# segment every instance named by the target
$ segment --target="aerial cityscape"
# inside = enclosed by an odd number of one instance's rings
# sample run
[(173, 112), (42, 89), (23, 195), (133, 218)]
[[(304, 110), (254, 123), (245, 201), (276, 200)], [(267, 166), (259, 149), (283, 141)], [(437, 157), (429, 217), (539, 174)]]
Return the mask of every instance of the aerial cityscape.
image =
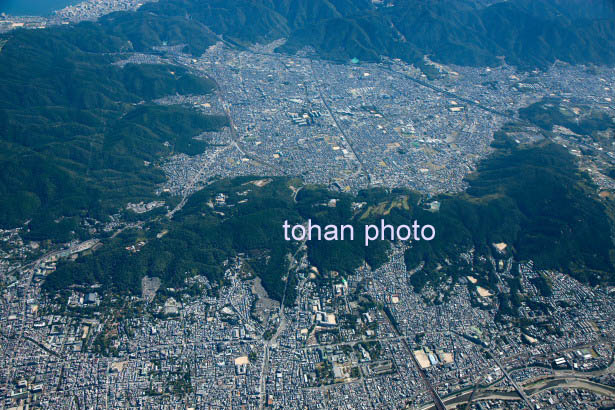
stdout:
[[(0, 64), (5, 67), (0, 85), (0, 308), (0, 409), (606, 409), (615, 407), (615, 64), (605, 55), (571, 41), (561, 52), (546, 40), (548, 65), (522, 66), (514, 59), (521, 46), (485, 48), (466, 65), (454, 50), (449, 58), (434, 51), (413, 59), (383, 40), (375, 59), (366, 51), (377, 38), (393, 35), (395, 44), (413, 41), (395, 17), (407, 1), (316, 1), (264, 0), (225, 6), (219, 0), (89, 0), (45, 16), (0, 16)], [(434, 240), (383, 240), (364, 245), (362, 233), (350, 241), (285, 240), (282, 222), (350, 225), (356, 230), (373, 223), (410, 224), (414, 219), (434, 226)], [(363, 47), (342, 52), (313, 33), (312, 13), (325, 13), (324, 24), (359, 15), (360, 32), (375, 30), (361, 38)], [(495, 16), (505, 0), (451, 0), (461, 11)], [(615, 14), (597, 17), (587, 11), (578, 21), (609, 25), (606, 37), (615, 44)], [(546, 10), (572, 14), (577, 0), (540, 0)], [(234, 13), (244, 16), (248, 34), (238, 34)], [(280, 15), (291, 29), (275, 34)], [(590, 57), (576, 61), (564, 55), (571, 50)], [(356, 39), (341, 26), (340, 35), (350, 44)], [(378, 28), (371, 16), (392, 18)], [(528, 15), (527, 1), (510, 0)], [(265, 35), (256, 33), (264, 23), (272, 24)], [(273, 17), (255, 17), (274, 9)]]

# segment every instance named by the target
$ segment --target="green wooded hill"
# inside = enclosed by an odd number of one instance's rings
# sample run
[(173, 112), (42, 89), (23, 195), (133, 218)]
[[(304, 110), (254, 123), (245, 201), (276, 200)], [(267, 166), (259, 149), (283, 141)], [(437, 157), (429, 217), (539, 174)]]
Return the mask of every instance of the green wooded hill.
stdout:
[[(307, 258), (323, 273), (335, 271), (348, 275), (365, 262), (376, 268), (386, 261), (390, 243), (375, 241), (365, 248), (363, 228), (366, 224), (380, 224), (380, 218), (393, 225), (410, 224), (415, 218), (421, 224), (432, 224), (438, 232), (434, 241), (415, 241), (405, 255), (407, 268), (411, 269), (425, 261), (425, 267), (409, 279), (417, 290), (429, 283), (440, 281), (450, 275), (462, 275), (463, 267), (455, 264), (451, 269), (441, 269), (444, 260), (458, 261), (460, 253), (474, 247), (476, 256), (495, 255), (493, 243), (508, 243), (507, 252), (518, 260), (533, 260), (538, 268), (562, 270), (582, 281), (594, 284), (615, 284), (613, 235), (611, 205), (600, 201), (588, 176), (579, 171), (573, 157), (559, 145), (547, 142), (529, 146), (519, 145), (502, 134), (495, 139), (496, 152), (481, 163), (477, 171), (469, 177), (470, 188), (464, 193), (433, 198), (441, 202), (439, 211), (433, 213), (419, 194), (405, 189), (370, 189), (353, 196), (310, 185), (303, 186), (294, 202), (290, 186), (299, 187), (300, 181), (274, 177), (264, 188), (251, 183), (256, 177), (219, 181), (193, 195), (172, 223), (163, 219), (137, 231), (118, 236), (92, 255), (80, 258), (75, 262), (63, 262), (47, 279), (45, 286), (49, 291), (57, 291), (75, 283), (85, 285), (101, 282), (107, 289), (138, 294), (143, 275), (160, 276), (166, 286), (180, 287), (188, 275), (201, 274), (216, 282), (223, 280), (223, 261), (240, 253), (244, 254), (254, 273), (262, 278), (264, 287), (274, 299), (282, 299), (288, 266), (286, 255), (296, 249), (296, 243), (285, 241), (282, 225), (286, 219), (292, 224), (310, 219), (321, 226), (351, 224), (355, 227), (355, 241), (308, 241)], [(286, 302), (293, 303), (295, 277), (291, 274)], [(212, 208), (215, 196), (222, 193), (227, 196), (226, 205)], [(124, 249), (142, 240), (148, 243), (136, 253)], [(169, 232), (161, 238), (156, 236), (165, 229)], [(364, 202), (362, 208), (352, 206)]]
[[(299, 221), (300, 217), (294, 205), (288, 179), (278, 178), (260, 188), (249, 182), (258, 178), (253, 177), (219, 181), (194, 194), (183, 209), (175, 216), (172, 223), (165, 219), (148, 224), (143, 230), (127, 232), (113, 239), (94, 254), (80, 258), (75, 262), (63, 262), (53, 274), (48, 276), (44, 287), (54, 292), (73, 284), (83, 284), (102, 283), (104, 287), (122, 293), (140, 293), (141, 277), (146, 275), (161, 277), (165, 286), (182, 287), (185, 278), (190, 275), (199, 274), (207, 276), (212, 282), (222, 282), (224, 272), (223, 262), (238, 253), (246, 253), (252, 268), (263, 280), (263, 285), (271, 297), (281, 300), (285, 284), (280, 279), (287, 274), (287, 253), (293, 250), (295, 243), (285, 241), (281, 229), (284, 220)], [(231, 206), (212, 208), (208, 204), (219, 193), (227, 195), (226, 203)], [(129, 252), (125, 248), (142, 240), (147, 244), (136, 253)], [(291, 287), (287, 303), (293, 303), (294, 286)], [(157, 237), (164, 230), (169, 230), (165, 236)]]
[(561, 100), (557, 98), (544, 98), (539, 101), (519, 110), (520, 118), (527, 120), (537, 125), (547, 132), (551, 132), (554, 125), (566, 127), (575, 133), (581, 135), (591, 136), (597, 138), (599, 132), (615, 128), (615, 120), (604, 111), (588, 106), (577, 107), (581, 111), (579, 115), (575, 114), (571, 109), (562, 104)]
[[(508, 251), (519, 260), (533, 260), (539, 269), (557, 269), (568, 273), (581, 281), (593, 284), (614, 282), (613, 268), (615, 260), (612, 229), (612, 205), (598, 199), (595, 188), (587, 175), (579, 171), (571, 154), (559, 145), (547, 142), (531, 146), (519, 146), (502, 135), (493, 143), (499, 148), (494, 155), (483, 161), (476, 172), (468, 178), (470, 186), (465, 194), (442, 198), (440, 211), (426, 218), (441, 228), (438, 239), (430, 243), (422, 242), (406, 253), (407, 266), (416, 266), (421, 261), (426, 261), (433, 268), (440, 258), (453, 256), (456, 249), (472, 246), (477, 250), (477, 254), (488, 255), (493, 253), (492, 244), (504, 242), (509, 246)], [(429, 281), (430, 269), (426, 269), (413, 280), (418, 287)]]
[[(0, 226), (16, 226), (31, 218), (32, 238), (43, 239), (46, 234), (56, 230), (49, 221), (62, 217), (92, 216), (100, 219), (131, 199), (142, 200), (152, 196), (154, 186), (164, 180), (163, 172), (144, 162), (156, 163), (172, 152), (203, 153), (204, 143), (191, 139), (203, 131), (218, 129), (228, 123), (225, 117), (206, 116), (180, 106), (158, 106), (150, 101), (168, 95), (210, 93), (216, 85), (210, 80), (196, 77), (180, 67), (165, 65), (111, 65), (121, 57), (118, 53), (130, 44), (129, 40), (109, 35), (99, 24), (85, 23), (74, 27), (64, 27), (45, 30), (22, 30), (9, 34), (0, 54), (0, 172)], [(58, 229), (64, 234), (50, 235), (51, 239), (64, 240), (71, 229)]]

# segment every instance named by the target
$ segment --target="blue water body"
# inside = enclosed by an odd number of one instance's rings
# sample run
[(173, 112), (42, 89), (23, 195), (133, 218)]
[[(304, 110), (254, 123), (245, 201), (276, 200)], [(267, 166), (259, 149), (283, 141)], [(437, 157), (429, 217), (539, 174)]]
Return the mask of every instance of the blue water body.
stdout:
[(79, 3), (82, 0), (0, 0), (0, 13), (6, 13), (12, 15), (20, 15), (43, 16), (49, 15), (53, 11), (61, 9), (67, 6)]

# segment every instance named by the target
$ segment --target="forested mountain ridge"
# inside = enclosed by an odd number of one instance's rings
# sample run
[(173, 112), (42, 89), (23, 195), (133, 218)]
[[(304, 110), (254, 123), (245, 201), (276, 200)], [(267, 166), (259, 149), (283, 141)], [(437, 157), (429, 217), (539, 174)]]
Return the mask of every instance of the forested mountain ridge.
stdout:
[(439, 62), (466, 65), (499, 65), (504, 60), (509, 64), (525, 68), (545, 67), (557, 60), (575, 63), (612, 64), (615, 60), (615, 13), (606, 0), (599, 0), (581, 3), (577, 0), (514, 0), (503, 2), (488, 2), (456, 0), (444, 1), (400, 0), (377, 7), (370, 1), (324, 0), (307, 1), (269, 0), (210, 0), (202, 2), (187, 0), (169, 0), (145, 5), (131, 17), (122, 14), (121, 18), (113, 15), (103, 19), (102, 25), (121, 26), (124, 19), (137, 19), (143, 22), (174, 21), (177, 29), (164, 31), (169, 42), (188, 44), (188, 48), (197, 54), (202, 51), (205, 44), (193, 44), (200, 30), (210, 42), (212, 32), (234, 41), (246, 43), (269, 41), (285, 37), (289, 41), (278, 50), (291, 53), (307, 46), (313, 47), (323, 57), (339, 60), (355, 58), (373, 61), (382, 56), (402, 59), (408, 62), (418, 62), (426, 55)]
[[(142, 200), (152, 196), (155, 185), (165, 179), (160, 170), (144, 163), (158, 161), (173, 151), (191, 154), (203, 152), (203, 143), (191, 139), (202, 131), (217, 129), (228, 122), (225, 117), (205, 116), (183, 107), (154, 105), (150, 101), (167, 95), (211, 93), (216, 86), (211, 80), (194, 76), (182, 67), (165, 65), (113, 65), (121, 56), (120, 52), (131, 44), (126, 39), (110, 35), (98, 24), (84, 23), (74, 27), (63, 27), (46, 30), (22, 30), (9, 34), (0, 54), (0, 143), (2, 150), (0, 157), (0, 226), (16, 226), (28, 219), (33, 219), (31, 227), (36, 232), (37, 225), (49, 227), (49, 221), (61, 217), (84, 217), (102, 218), (130, 199)], [(69, 238), (62, 234), (57, 240)], [(164, 142), (172, 143), (169, 149)]]
[[(533, 261), (537, 269), (555, 269), (568, 273), (584, 283), (615, 285), (615, 247), (613, 243), (613, 210), (599, 200), (588, 175), (578, 170), (574, 157), (559, 145), (545, 141), (530, 145), (518, 144), (501, 133), (494, 142), (495, 152), (480, 163), (477, 171), (468, 177), (470, 186), (467, 192), (430, 198), (440, 202), (439, 211), (432, 211), (423, 196), (408, 189), (370, 188), (353, 195), (331, 191), (319, 186), (303, 185), (294, 201), (291, 187), (298, 188), (302, 181), (285, 178), (269, 178), (265, 185), (254, 183), (259, 177), (247, 177), (219, 181), (193, 195), (173, 222), (160, 220), (119, 236), (94, 254), (80, 258), (75, 262), (64, 262), (47, 278), (46, 289), (55, 292), (73, 284), (88, 286), (98, 283), (116, 291), (138, 294), (143, 275), (158, 276), (168, 287), (180, 287), (187, 277), (198, 272), (215, 282), (223, 281), (222, 262), (240, 254), (274, 299), (281, 300), (285, 283), (279, 279), (287, 275), (287, 253), (296, 250), (298, 242), (285, 240), (282, 225), (286, 219), (292, 224), (309, 220), (320, 226), (350, 224), (354, 226), (354, 240), (312, 240), (306, 242), (308, 261), (324, 274), (335, 271), (344, 275), (351, 274), (365, 262), (375, 269), (386, 262), (390, 241), (374, 241), (365, 247), (364, 233), (365, 225), (385, 223), (397, 226), (417, 220), (421, 225), (429, 224), (435, 227), (437, 234), (433, 241), (412, 241), (405, 254), (406, 267), (409, 271), (423, 265), (410, 279), (416, 291), (451, 277), (458, 278), (468, 269), (460, 254), (472, 251), (476, 260), (488, 257), (506, 258), (513, 257), (518, 261)], [(227, 197), (225, 205), (213, 205), (214, 198), (222, 193)], [(139, 242), (146, 244), (133, 254), (125, 249)], [(502, 255), (495, 250), (494, 243), (506, 243), (506, 250)], [(292, 304), (295, 293), (292, 286), (285, 302)], [(163, 238), (158, 233), (169, 231)], [(296, 277), (287, 278), (294, 284)]]

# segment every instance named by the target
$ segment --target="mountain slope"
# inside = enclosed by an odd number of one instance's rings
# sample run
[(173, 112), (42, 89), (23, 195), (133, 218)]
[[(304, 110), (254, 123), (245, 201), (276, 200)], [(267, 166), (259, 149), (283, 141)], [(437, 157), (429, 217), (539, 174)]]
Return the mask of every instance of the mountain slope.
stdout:
[(164, 180), (161, 171), (144, 163), (158, 161), (172, 151), (164, 143), (169, 141), (177, 151), (191, 153), (202, 152), (203, 145), (191, 139), (200, 132), (220, 128), (227, 119), (203, 116), (183, 107), (162, 107), (141, 103), (171, 94), (208, 94), (216, 87), (211, 80), (195, 77), (180, 67), (164, 65), (112, 65), (120, 56), (115, 54), (127, 45), (127, 39), (109, 35), (97, 24), (85, 23), (74, 27), (64, 27), (47, 30), (21, 30), (10, 34), (0, 56), (0, 144), (3, 150), (0, 159), (0, 226), (14, 226), (34, 218), (33, 225), (68, 216), (86, 216), (102, 218), (130, 199), (144, 199), (152, 196), (155, 184)]
[[(407, 0), (392, 7), (369, 11), (361, 15), (343, 19), (330, 19), (316, 23), (292, 32), (287, 45), (279, 51), (293, 52), (307, 45), (312, 46), (323, 56), (344, 59), (351, 55), (374, 61), (381, 55), (402, 59), (409, 62), (421, 61), (423, 55), (429, 55), (434, 61), (463, 65), (498, 65), (500, 55), (510, 64), (525, 68), (545, 67), (557, 60), (575, 63), (615, 64), (615, 18), (588, 18), (586, 13), (574, 14), (569, 3), (561, 1), (567, 5), (551, 5), (546, 1), (536, 1), (531, 9), (525, 1), (519, 0), (498, 3), (482, 8), (470, 8), (462, 2), (425, 2), (417, 0)], [(367, 18), (374, 23), (366, 31), (364, 22)], [(354, 41), (345, 42), (349, 38)]]

